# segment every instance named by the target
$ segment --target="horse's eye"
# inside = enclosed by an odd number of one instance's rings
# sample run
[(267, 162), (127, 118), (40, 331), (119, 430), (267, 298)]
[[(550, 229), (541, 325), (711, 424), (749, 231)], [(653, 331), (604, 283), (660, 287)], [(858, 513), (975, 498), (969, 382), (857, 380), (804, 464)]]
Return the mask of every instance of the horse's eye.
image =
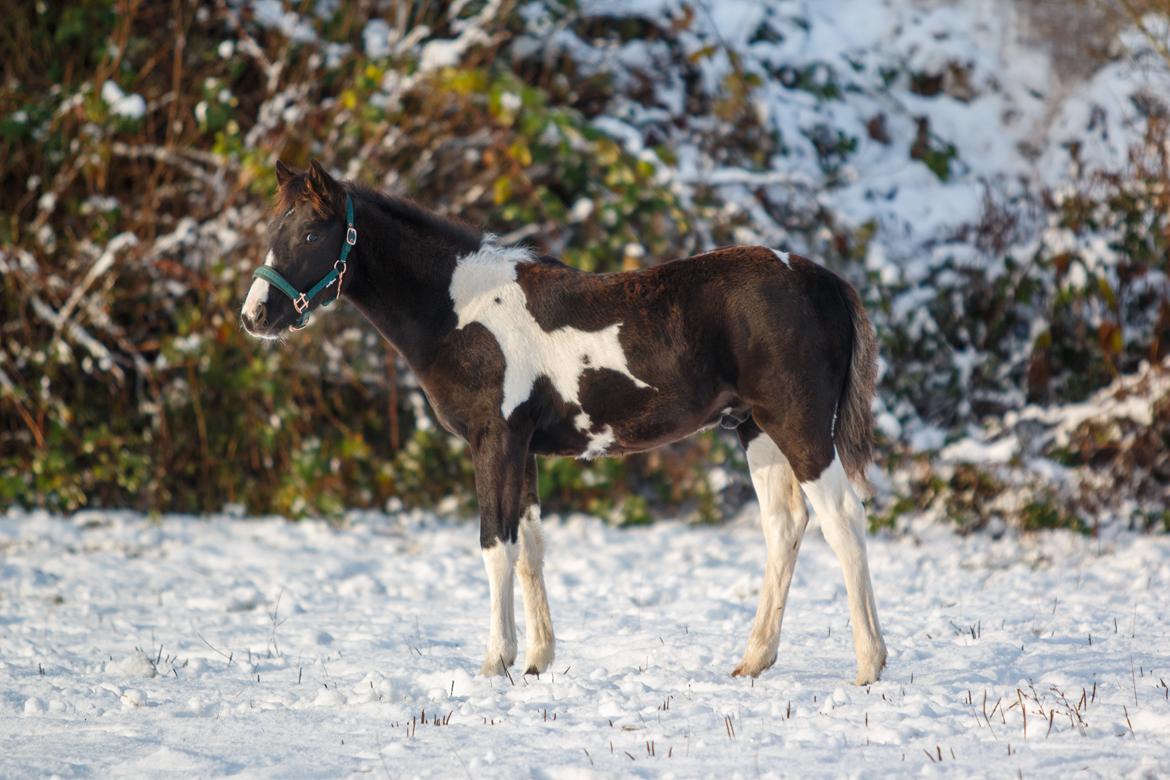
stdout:
[(305, 237), (305, 242), (310, 243), (317, 241), (319, 237), (315, 232), (309, 232)]

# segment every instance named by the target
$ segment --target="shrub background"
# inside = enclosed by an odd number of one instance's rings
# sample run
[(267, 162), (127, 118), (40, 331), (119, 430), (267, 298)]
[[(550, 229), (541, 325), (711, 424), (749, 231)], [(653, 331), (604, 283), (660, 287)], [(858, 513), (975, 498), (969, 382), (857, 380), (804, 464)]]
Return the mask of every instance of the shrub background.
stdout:
[[(783, 203), (761, 188), (752, 208), (730, 209), (726, 191), (702, 185), (682, 188), (676, 133), (698, 134), (704, 154), (746, 171), (779, 171), (798, 143), (812, 151), (825, 188), (834, 186), (865, 143), (897, 143), (942, 182), (960, 174), (963, 150), (920, 123), (914, 137), (855, 137), (827, 122), (801, 139), (785, 138), (761, 118), (755, 97), (765, 82), (832, 107), (869, 88), (860, 75), (817, 66), (761, 71), (716, 37), (699, 49), (683, 41), (704, 36), (694, 7), (662, 20), (587, 15), (574, 3), (163, 3), (89, 0), (67, 4), (7, 3), (0, 38), (6, 53), (0, 99), (0, 502), (70, 511), (90, 505), (201, 513), (241, 505), (249, 513), (338, 515), (348, 507), (469, 506), (470, 464), (458, 443), (436, 428), (402, 361), (345, 306), (276, 348), (251, 341), (238, 327), (238, 308), (261, 257), (276, 158), (302, 167), (314, 156), (342, 175), (406, 195), (592, 271), (626, 269), (764, 235), (762, 212), (791, 244), (855, 280), (875, 313), (883, 350), (883, 429), (874, 524), (893, 526), (908, 512), (934, 512), (968, 530), (999, 524), (1093, 530), (1111, 507), (1093, 498), (1104, 484), (1131, 501), (1123, 521), (1140, 528), (1166, 527), (1170, 417), (1160, 370), (1170, 339), (1166, 278), (1170, 240), (1166, 110), (1152, 107), (1125, 171), (1076, 168), (1064, 189), (1009, 200), (989, 186), (983, 219), (960, 238), (986, 261), (942, 257), (920, 277), (890, 277), (872, 264), (876, 226), (847, 224), (807, 191), (793, 190)], [(716, 521), (748, 495), (733, 439), (713, 431), (684, 443), (625, 460), (541, 462), (542, 496), (551, 509), (582, 509), (632, 524), (667, 510)], [(563, 51), (531, 47), (535, 16), (599, 46), (651, 41), (685, 82), (687, 125), (669, 123), (636, 154), (603, 121), (623, 101), (647, 101), (657, 74), (588, 68)], [(1006, 463), (945, 464), (937, 452), (973, 432), (1003, 432), (1029, 407), (1060, 411), (1091, 398), (1104, 409), (1116, 393), (1150, 393), (1157, 412), (1147, 427), (1091, 419), (1066, 430), (1055, 423)], [(906, 69), (882, 73), (886, 86), (944, 99), (962, 79)], [(1034, 457), (1061, 464), (1075, 479), (1047, 485), (1028, 464)], [(1091, 262), (1086, 249), (1103, 240), (1120, 259), (1111, 265)], [(717, 85), (699, 78), (707, 60), (728, 63)], [(911, 422), (944, 432), (944, 440), (924, 447)], [(435, 65), (435, 42), (449, 41), (457, 56)], [(783, 35), (785, 22), (769, 20), (756, 35)], [(901, 303), (910, 293), (918, 303), (912, 316)]]

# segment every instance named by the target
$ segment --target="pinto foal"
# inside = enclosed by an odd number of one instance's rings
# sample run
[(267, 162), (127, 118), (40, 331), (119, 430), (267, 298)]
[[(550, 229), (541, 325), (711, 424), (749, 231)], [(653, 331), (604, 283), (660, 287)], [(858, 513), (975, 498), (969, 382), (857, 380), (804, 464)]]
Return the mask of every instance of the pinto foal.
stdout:
[(306, 325), (310, 311), (345, 295), (411, 365), (441, 425), (469, 443), (481, 516), (480, 539), (490, 587), (490, 636), (481, 674), (500, 675), (517, 659), (513, 572), (519, 574), (526, 618), (525, 672), (543, 673), (553, 661), (555, 639), (546, 597), (535, 458), (539, 454), (590, 458), (648, 450), (720, 422), (736, 424), (759, 501), (768, 559), (759, 604), (744, 656), (732, 674), (755, 676), (775, 663), (784, 608), (810, 503), (845, 573), (860, 685), (877, 680), (886, 659), (866, 556), (863, 506), (849, 482), (862, 482), (871, 454), (871, 405), (876, 368), (874, 333), (855, 290), (836, 274), (806, 259), (760, 247), (736, 246), (630, 273), (588, 274), (511, 246), (404, 201), (332, 178), (317, 162), (301, 175), (278, 163), (279, 203), (264, 267), (257, 269), (241, 315), (250, 334), (267, 339)]

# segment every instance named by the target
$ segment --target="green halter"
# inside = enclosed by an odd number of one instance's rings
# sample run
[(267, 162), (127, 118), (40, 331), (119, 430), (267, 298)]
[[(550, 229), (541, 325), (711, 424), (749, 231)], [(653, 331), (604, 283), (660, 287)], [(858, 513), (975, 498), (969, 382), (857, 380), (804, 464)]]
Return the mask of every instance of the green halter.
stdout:
[(354, 213), (351, 196), (346, 193), (346, 216), (347, 230), (339, 258), (329, 272), (309, 290), (303, 292), (298, 290), (278, 271), (268, 266), (262, 266), (253, 271), (253, 278), (260, 278), (273, 285), (291, 300), (294, 308), (300, 316), (298, 322), (291, 329), (300, 330), (308, 324), (311, 302), (319, 293), (337, 283), (337, 295), (331, 300), (323, 302), (322, 306), (328, 306), (339, 298), (341, 293), (341, 286), (346, 270), (348, 257), (357, 240), (357, 232), (354, 226)]

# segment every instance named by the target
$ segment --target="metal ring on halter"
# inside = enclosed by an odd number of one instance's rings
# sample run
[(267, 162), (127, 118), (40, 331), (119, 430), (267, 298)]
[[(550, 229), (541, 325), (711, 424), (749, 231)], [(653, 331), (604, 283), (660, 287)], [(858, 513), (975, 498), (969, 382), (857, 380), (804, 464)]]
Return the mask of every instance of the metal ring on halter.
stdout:
[(309, 308), (310, 302), (303, 291), (298, 298), (292, 300), (294, 308), (298, 314), (304, 312)]

